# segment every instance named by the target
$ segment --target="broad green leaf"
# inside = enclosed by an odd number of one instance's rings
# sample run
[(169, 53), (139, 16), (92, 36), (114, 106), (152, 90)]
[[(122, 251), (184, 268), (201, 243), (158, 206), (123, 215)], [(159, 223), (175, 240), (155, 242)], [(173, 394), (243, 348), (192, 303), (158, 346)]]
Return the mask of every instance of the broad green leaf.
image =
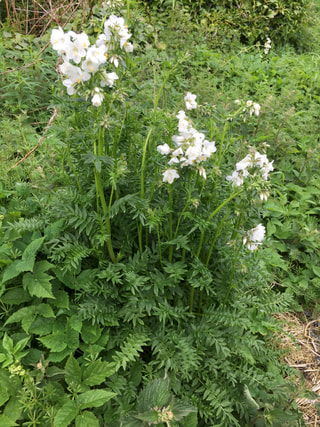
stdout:
[(315, 275), (319, 277), (320, 277), (320, 267), (318, 267), (314, 265), (312, 265), (312, 269)]
[(41, 246), (45, 238), (43, 237), (37, 239), (32, 241), (25, 249), (22, 256), (22, 260), (25, 261), (29, 261), (33, 259), (33, 263), (37, 252)]
[(19, 287), (19, 288), (10, 289), (2, 296), (2, 300), (5, 304), (12, 305), (18, 305), (29, 301), (32, 299), (28, 292), (27, 292), (23, 289)]
[(81, 369), (78, 362), (77, 361), (73, 356), (74, 355), (70, 355), (66, 363), (65, 368), (65, 380), (69, 386), (73, 383), (76, 387), (77, 386), (81, 384), (81, 373), (82, 375)]
[(159, 419), (158, 415), (159, 415), (157, 410), (151, 410), (149, 411), (135, 415), (136, 418), (142, 421), (152, 424), (157, 423), (157, 422)]
[(99, 427), (99, 422), (95, 415), (91, 412), (87, 411), (85, 411), (76, 417), (75, 424), (76, 427)]
[(24, 307), (15, 312), (9, 317), (5, 323), (5, 325), (12, 323), (21, 321), (24, 317), (32, 315), (34, 316), (36, 312), (36, 307), (34, 306), (27, 306), (29, 307)]
[(50, 305), (48, 304), (43, 303), (36, 306), (36, 310), (38, 314), (46, 318), (54, 318), (56, 317)]
[(0, 406), (1, 406), (8, 400), (9, 400), (10, 395), (9, 394), (6, 388), (1, 388), (0, 391)]
[(27, 289), (31, 296), (35, 296), (41, 298), (55, 298), (52, 292), (52, 286), (50, 282), (53, 277), (47, 274), (42, 271), (45, 267), (43, 266), (43, 262), (36, 263), (33, 273), (28, 273), (23, 276), (23, 285), (25, 289)]
[(7, 416), (2, 414), (1, 416), (0, 414), (0, 426), (3, 427), (8, 427), (19, 426), (14, 421)]
[(197, 427), (198, 425), (197, 413), (195, 412), (190, 413), (190, 414), (183, 418), (183, 426), (186, 427)]
[[(12, 420), (16, 421), (21, 416), (22, 408), (21, 402), (19, 400), (18, 393), (17, 391), (16, 395), (12, 396), (6, 405), (3, 414), (7, 416)], [(22, 386), (19, 386), (19, 390), (20, 388)]]
[(82, 320), (79, 316), (75, 315), (73, 315), (69, 318), (68, 319), (68, 325), (74, 330), (80, 333), (82, 328)]
[(55, 297), (55, 301), (53, 302), (54, 306), (58, 307), (59, 308), (64, 308), (69, 309), (69, 297), (68, 293), (60, 289), (53, 292), (53, 293)]
[(5, 332), (2, 343), (3, 347), (7, 352), (11, 353), (13, 350), (13, 341)]
[(33, 271), (35, 261), (36, 253), (43, 243), (44, 237), (42, 237), (31, 242), (25, 249), (22, 256), (22, 260), (16, 260), (5, 269), (4, 272), (2, 281), (3, 283), (13, 278), (17, 277), (20, 273), (28, 271)]
[(84, 409), (94, 407), (99, 407), (101, 406), (115, 396), (116, 396), (116, 393), (101, 389), (96, 389), (94, 390), (90, 390), (86, 392), (79, 395), (78, 396), (76, 400), (78, 405), (79, 405), (80, 409)]
[(64, 350), (67, 346), (67, 341), (66, 343), (67, 338), (63, 332), (55, 332), (49, 335), (38, 339), (44, 346), (50, 349), (55, 352), (59, 352)]
[(96, 360), (84, 370), (83, 376), (83, 380), (84, 384), (91, 386), (98, 385), (102, 383), (105, 379), (115, 373), (116, 370), (115, 363), (110, 363), (100, 360)]
[(69, 401), (60, 408), (57, 413), (54, 419), (54, 422), (53, 427), (68, 427), (78, 414), (79, 412), (79, 408), (76, 402), (74, 401)]

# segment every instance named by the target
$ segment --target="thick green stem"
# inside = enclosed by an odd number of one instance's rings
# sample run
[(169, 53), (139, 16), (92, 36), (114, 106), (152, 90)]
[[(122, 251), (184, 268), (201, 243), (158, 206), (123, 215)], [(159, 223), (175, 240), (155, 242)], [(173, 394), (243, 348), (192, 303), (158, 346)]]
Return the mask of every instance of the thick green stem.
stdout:
[[(226, 205), (233, 199), (237, 196), (242, 193), (243, 190), (242, 189), (230, 195), (228, 199), (227, 199), (214, 210), (211, 214), (208, 219), (208, 221), (212, 220), (213, 217)], [(202, 248), (202, 247), (204, 239), (206, 228), (204, 228), (201, 233), (200, 240), (197, 252), (196, 255), (198, 259)]]
[[(172, 213), (173, 207), (173, 198), (172, 183), (169, 187), (169, 204), (170, 208), (169, 217), (169, 237), (170, 241), (172, 241), (173, 235)], [(173, 246), (171, 245), (169, 249), (169, 262), (172, 262), (173, 250)]]
[(104, 216), (104, 222), (106, 229), (107, 236), (106, 238), (106, 242), (109, 255), (113, 263), (117, 263), (117, 259), (114, 253), (114, 252), (111, 239), (111, 226), (110, 219), (108, 216), (108, 209), (104, 193), (101, 176), (101, 173), (97, 171), (96, 167), (95, 170), (95, 177), (96, 187), (99, 197), (100, 202)]

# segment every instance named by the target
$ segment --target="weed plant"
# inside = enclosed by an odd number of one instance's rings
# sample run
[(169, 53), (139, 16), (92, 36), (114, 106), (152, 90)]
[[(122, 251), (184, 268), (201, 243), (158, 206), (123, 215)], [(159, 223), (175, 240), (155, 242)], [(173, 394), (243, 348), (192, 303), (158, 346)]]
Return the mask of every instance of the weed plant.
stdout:
[[(49, 130), (56, 157), (49, 170), (50, 181), (38, 178), (39, 189), (32, 180), (13, 178), (4, 184), (1, 191), (1, 300), (2, 312), (0, 358), (2, 425), (83, 426), (137, 426), (152, 425), (175, 426), (267, 426), (304, 425), (294, 403), (297, 393), (294, 373), (279, 362), (279, 351), (272, 342), (279, 326), (272, 314), (294, 307), (294, 296), (302, 294), (304, 288), (293, 284), (293, 267), (312, 269), (317, 246), (316, 234), (310, 231), (317, 221), (316, 199), (318, 192), (314, 173), (318, 163), (311, 124), (317, 105), (317, 76), (287, 57), (280, 58), (259, 48), (247, 46), (227, 54), (211, 50), (203, 33), (180, 32), (181, 42), (189, 51), (176, 53), (177, 38), (164, 38), (159, 28), (154, 32), (152, 16), (145, 18), (139, 8), (129, 2), (111, 9), (94, 8), (94, 19), (85, 27), (91, 46), (102, 32), (111, 40), (106, 61), (102, 55), (88, 79), (66, 64), (60, 68), (64, 86), (51, 74), (55, 87), (52, 93), (49, 82), (45, 94), (60, 111)], [(299, 236), (301, 245), (310, 248), (303, 260), (296, 245), (297, 229), (305, 220), (305, 207), (309, 208), (306, 233)], [(72, 44), (78, 39), (71, 26), (56, 33), (66, 53), (65, 37)], [(103, 24), (114, 13), (127, 17), (128, 31), (121, 20), (108, 32)], [(284, 288), (270, 285), (274, 278), (270, 266), (289, 276)], [(64, 54), (63, 61), (76, 67), (85, 60), (75, 61), (74, 52)], [(296, 86), (290, 90), (286, 72), (290, 67)], [(306, 285), (316, 293), (316, 288), (309, 280)], [(180, 23), (186, 28), (186, 15)], [(126, 47), (132, 39), (134, 49)], [(264, 223), (268, 234), (264, 239)]]

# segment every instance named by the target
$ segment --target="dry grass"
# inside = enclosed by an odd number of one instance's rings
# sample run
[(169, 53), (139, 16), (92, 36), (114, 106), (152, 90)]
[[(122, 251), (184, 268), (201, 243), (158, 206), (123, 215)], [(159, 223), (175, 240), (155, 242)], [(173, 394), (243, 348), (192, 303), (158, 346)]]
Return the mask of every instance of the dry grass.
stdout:
[(38, 37), (44, 34), (53, 23), (56, 26), (64, 26), (74, 17), (76, 13), (80, 13), (82, 23), (91, 16), (93, 6), (101, 1), (99, 0), (38, 0), (4, 0), (6, 17), (9, 24), (15, 32), (26, 34), (36, 34)]
[(283, 322), (283, 328), (284, 334), (281, 335), (281, 346), (289, 351), (284, 361), (291, 367), (295, 368), (301, 372), (305, 378), (308, 389), (314, 391), (319, 397), (314, 400), (306, 399), (297, 399), (296, 402), (303, 415), (304, 420), (307, 426), (320, 426), (320, 416), (316, 404), (320, 404), (320, 326), (317, 320), (309, 321), (294, 313), (287, 313), (276, 316)]

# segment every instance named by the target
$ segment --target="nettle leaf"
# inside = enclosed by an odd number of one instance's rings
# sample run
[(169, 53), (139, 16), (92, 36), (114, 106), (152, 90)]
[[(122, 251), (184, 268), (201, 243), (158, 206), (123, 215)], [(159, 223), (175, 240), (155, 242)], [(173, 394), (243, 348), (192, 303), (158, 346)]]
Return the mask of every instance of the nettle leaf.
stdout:
[(60, 408), (57, 413), (54, 419), (54, 423), (53, 426), (56, 427), (68, 427), (74, 419), (75, 419), (79, 412), (79, 407), (76, 402), (77, 401), (69, 401)]
[(44, 346), (55, 352), (59, 352), (64, 350), (67, 346), (67, 341), (66, 343), (67, 338), (63, 332), (58, 331), (53, 333), (49, 335), (38, 339)]
[(83, 375), (83, 380), (84, 384), (91, 386), (98, 385), (102, 383), (105, 379), (115, 373), (116, 367), (114, 363), (110, 363), (100, 360), (96, 360), (84, 370)]
[(99, 407), (106, 403), (107, 402), (112, 398), (116, 396), (116, 393), (101, 389), (98, 389), (94, 390), (90, 390), (84, 393), (78, 395), (76, 401), (80, 408), (80, 409), (84, 409), (92, 407)]
[(20, 288), (9, 289), (2, 297), (2, 299), (3, 303), (11, 305), (18, 305), (29, 301), (32, 299), (28, 292), (27, 292), (23, 289), (19, 287)]
[(7, 416), (2, 414), (1, 416), (0, 414), (0, 423), (1, 427), (9, 427), (18, 426), (18, 424), (16, 423), (11, 419)]
[(73, 315), (69, 318), (68, 319), (68, 325), (74, 330), (80, 333), (82, 328), (82, 319), (77, 315)]
[(76, 417), (75, 422), (75, 426), (78, 427), (99, 427), (99, 421), (93, 413), (88, 411), (85, 411)]
[(82, 374), (81, 369), (78, 362), (77, 361), (73, 356), (74, 355), (70, 355), (66, 363), (65, 368), (65, 380), (69, 386), (72, 384), (76, 386), (80, 385), (81, 383), (81, 376)]
[(8, 401), (10, 396), (7, 390), (8, 389), (0, 389), (0, 406), (1, 406), (6, 402)]
[(39, 249), (44, 241), (44, 237), (37, 239), (32, 241), (25, 249), (22, 256), (22, 260), (16, 260), (7, 267), (4, 271), (3, 277), (2, 281), (3, 283), (16, 277), (22, 272), (31, 271), (32, 273), (34, 265), (36, 254)]
[(55, 299), (55, 298), (52, 292), (52, 286), (50, 281), (54, 278), (44, 272), (49, 269), (52, 265), (46, 261), (41, 261), (36, 263), (34, 268), (34, 272), (25, 274), (23, 278), (23, 284), (24, 288), (28, 290), (31, 296), (35, 296), (41, 298), (51, 298)]

